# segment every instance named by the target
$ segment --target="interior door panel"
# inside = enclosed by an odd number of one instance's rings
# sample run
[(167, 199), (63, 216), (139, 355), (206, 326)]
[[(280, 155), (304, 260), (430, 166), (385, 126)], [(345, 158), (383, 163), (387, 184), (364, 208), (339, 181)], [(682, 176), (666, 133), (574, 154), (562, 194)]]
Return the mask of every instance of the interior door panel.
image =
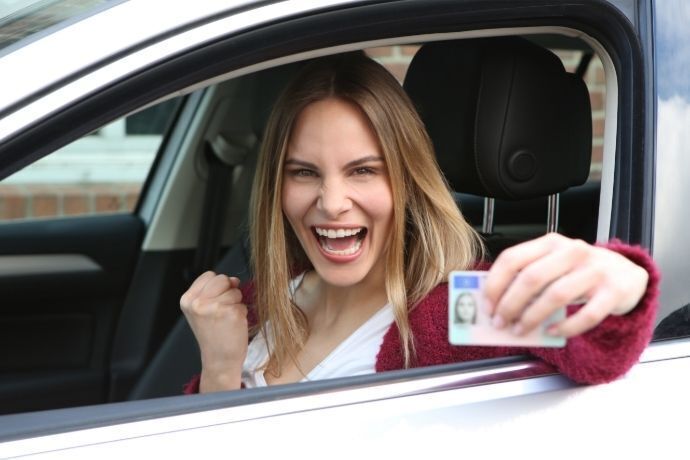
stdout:
[(129, 214), (110, 215), (4, 223), (0, 227), (0, 295), (3, 300), (0, 304), (0, 347), (4, 352), (0, 357), (0, 413), (7, 413), (103, 402), (107, 391), (106, 384), (110, 343), (119, 312), (129, 285), (133, 267), (138, 258), (144, 226), (137, 216)]

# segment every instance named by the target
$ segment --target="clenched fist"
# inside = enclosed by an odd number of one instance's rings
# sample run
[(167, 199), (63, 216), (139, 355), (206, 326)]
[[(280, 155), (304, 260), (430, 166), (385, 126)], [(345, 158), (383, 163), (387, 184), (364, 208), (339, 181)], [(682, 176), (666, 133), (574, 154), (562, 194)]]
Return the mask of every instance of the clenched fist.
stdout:
[(242, 302), (242, 294), (239, 288), (239, 279), (207, 271), (198, 277), (180, 299), (181, 308), (195, 336), (200, 348), (202, 366), (200, 392), (206, 392), (235, 389), (240, 388), (242, 367), (247, 352), (248, 338), (247, 307)]

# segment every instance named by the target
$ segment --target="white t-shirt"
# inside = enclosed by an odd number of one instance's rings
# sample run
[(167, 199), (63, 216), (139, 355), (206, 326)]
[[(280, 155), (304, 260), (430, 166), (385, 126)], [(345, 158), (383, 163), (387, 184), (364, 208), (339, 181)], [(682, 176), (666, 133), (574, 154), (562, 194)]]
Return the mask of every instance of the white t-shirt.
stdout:
[[(315, 366), (302, 381), (307, 381), (375, 373), (376, 358), (386, 332), (394, 321), (393, 307), (389, 302), (377, 312), (334, 349), (323, 361)], [(246, 388), (267, 386), (263, 371), (261, 367), (267, 362), (268, 354), (265, 337), (260, 331), (249, 344), (246, 358), (243, 365), (242, 382)], [(291, 282), (291, 290), (294, 291), (301, 281), (302, 274)], [(270, 336), (270, 323), (266, 328)]]

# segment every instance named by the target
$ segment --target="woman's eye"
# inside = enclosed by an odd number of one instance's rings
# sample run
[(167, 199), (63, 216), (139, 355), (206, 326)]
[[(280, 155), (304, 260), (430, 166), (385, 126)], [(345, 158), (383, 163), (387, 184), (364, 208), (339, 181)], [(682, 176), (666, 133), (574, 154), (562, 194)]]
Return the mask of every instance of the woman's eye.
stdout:
[(290, 170), (288, 171), (291, 176), (296, 177), (313, 177), (317, 175), (314, 171), (307, 169), (302, 168), (300, 169), (296, 169)]
[(359, 167), (354, 170), (354, 174), (357, 175), (368, 175), (375, 174), (375, 170), (373, 168), (367, 167)]

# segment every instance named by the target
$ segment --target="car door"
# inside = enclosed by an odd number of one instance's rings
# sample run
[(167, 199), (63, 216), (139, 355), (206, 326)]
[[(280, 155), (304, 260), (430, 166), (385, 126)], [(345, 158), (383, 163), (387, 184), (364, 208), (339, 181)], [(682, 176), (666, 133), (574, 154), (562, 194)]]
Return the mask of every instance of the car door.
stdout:
[[(0, 306), (0, 344), (8, 351), (0, 359), (0, 412), (6, 413), (107, 402), (112, 349), (123, 306), (127, 301), (136, 267), (141, 263), (141, 247), (146, 234), (146, 225), (139, 212), (139, 206), (148, 189), (146, 179), (155, 167), (158, 151), (167, 144), (166, 137), (184, 103), (181, 98), (158, 105), (138, 114), (118, 120), (73, 142), (4, 180), (0, 188), (0, 268), (0, 294), (4, 300)], [(153, 283), (153, 276), (139, 275), (140, 282)]]
[[(135, 114), (120, 117), (91, 131), (66, 136), (57, 150), (46, 147), (46, 143), (36, 142), (19, 148), (34, 158), (49, 154), (20, 171), (12, 163), (12, 140), (5, 139), (0, 146), (6, 176), (0, 186), (0, 293), (4, 300), (0, 305), (0, 343), (7, 352), (0, 357), (0, 414), (103, 403), (110, 399), (113, 349), (122, 351), (115, 354), (116, 362), (144, 360), (171, 323), (158, 310), (159, 303), (155, 297), (156, 273), (169, 273), (152, 266), (149, 258), (142, 259), (142, 246), (147, 232), (145, 198), (151, 190), (158, 190), (154, 178), (169, 161), (162, 152), (171, 152), (170, 138), (181, 113), (189, 106), (187, 97), (179, 97), (158, 103)], [(50, 4), (38, 11), (31, 7), (16, 11), (2, 22), (3, 30), (29, 30), (53, 26), (55, 34), (66, 33), (71, 19), (89, 19), (92, 10), (74, 12), (75, 6)], [(27, 86), (24, 102), (12, 100), (16, 93), (5, 92), (5, 108), (31, 105), (31, 91), (40, 92), (49, 77), (42, 80), (32, 74), (25, 80), (36, 83), (33, 88)], [(23, 49), (8, 32), (7, 59), (13, 58), (12, 47), (29, 54), (43, 43), (29, 35)], [(138, 321), (121, 325), (124, 304), (141, 303)], [(108, 59), (105, 44), (101, 52), (70, 61), (74, 68), (89, 66), (89, 59)], [(54, 131), (49, 120), (33, 129)], [(148, 285), (144, 299), (139, 298), (141, 283)], [(27, 72), (40, 72), (40, 66), (29, 66)], [(39, 118), (40, 109), (27, 111)], [(21, 89), (20, 80), (15, 79), (17, 93)], [(46, 141), (50, 136), (30, 134)], [(77, 127), (84, 124), (83, 119), (73, 121)], [(179, 295), (175, 290), (166, 289), (172, 296)], [(3, 119), (11, 124), (12, 116)], [(124, 350), (123, 342), (131, 347)]]
[[(138, 449), (151, 448), (162, 454), (196, 455), (200, 445), (209, 446), (216, 455), (227, 455), (228, 439), (243, 439), (253, 448), (264, 443), (267, 436), (279, 441), (266, 446), (266, 450), (282, 454), (292, 451), (303, 456), (323, 455), (324, 450), (305, 452), (298, 440), (305, 428), (330, 448), (347, 442), (338, 452), (350, 456), (363, 447), (411, 452), (404, 440), (416, 446), (442, 446), (445, 453), (457, 447), (459, 433), (468, 452), (482, 453), (487, 444), (504, 454), (515, 445), (495, 443), (508, 429), (515, 444), (545, 431), (548, 456), (563, 446), (585, 452), (591, 445), (572, 442), (574, 432), (595, 436), (613, 427), (640, 428), (627, 410), (633, 400), (661, 419), (684, 403), (673, 404), (687, 375), (687, 341), (677, 340), (652, 346), (631, 374), (614, 385), (582, 388), (553, 373), (550, 368), (521, 357), (399, 372), (372, 376), (240, 392), (154, 400), (6, 417), (5, 440), (23, 439), (4, 446), (8, 455), (35, 453), (130, 454)], [(606, 130), (598, 221), (598, 238), (615, 237), (650, 247), (652, 242), (654, 158), (646, 143), (651, 121), (642, 116), (647, 107), (639, 26), (650, 18), (642, 14), (638, 16), (632, 2), (618, 2), (622, 10), (599, 1), (564, 5), (559, 2), (426, 2), (354, 2), (345, 6), (333, 2), (313, 11), (300, 2), (265, 5), (236, 14), (266, 14), (254, 23), (241, 16), (253, 28), (232, 29), (236, 16), (195, 50), (182, 49), (174, 58), (143, 69), (134, 77), (109, 82), (105, 92), (80, 100), (61, 115), (60, 122), (79, 121), (86, 130), (159, 98), (189, 91), (207, 79), (223, 79), (294, 60), (356, 48), (417, 43), (421, 41), (489, 34), (521, 34), (533, 32), (588, 33), (604, 59), (608, 78)], [(155, 206), (166, 188), (162, 178), (174, 168), (174, 156), (163, 153), (148, 186), (161, 190), (144, 198), (138, 211), (147, 229), (140, 256), (168, 257), (195, 244), (195, 233), (163, 233), (179, 222), (195, 222), (201, 189), (192, 183), (174, 200)], [(17, 155), (30, 139), (20, 133), (2, 153)], [(664, 397), (661, 405), (635, 399), (651, 386)], [(147, 278), (136, 276), (130, 285), (140, 282), (139, 292), (147, 292)], [(125, 344), (129, 335), (118, 330), (116, 341)], [(643, 440), (642, 432), (623, 430), (619, 435), (633, 434)], [(203, 98), (193, 94), (190, 98), (203, 106)], [(153, 266), (138, 264), (134, 272)], [(46, 126), (38, 133), (52, 134)], [(188, 127), (194, 124), (194, 115), (190, 115)], [(657, 427), (652, 434), (664, 435)]]

